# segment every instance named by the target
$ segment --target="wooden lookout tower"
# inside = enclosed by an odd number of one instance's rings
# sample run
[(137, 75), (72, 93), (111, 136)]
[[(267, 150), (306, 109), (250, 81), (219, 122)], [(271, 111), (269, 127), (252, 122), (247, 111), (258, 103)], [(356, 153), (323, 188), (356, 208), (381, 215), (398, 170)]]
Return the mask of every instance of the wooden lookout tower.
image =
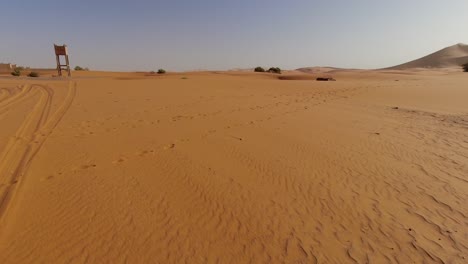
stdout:
[[(66, 70), (68, 72), (68, 76), (71, 76), (71, 72), (69, 63), (68, 50), (66, 45), (55, 45), (54, 43), (54, 47), (56, 58), (58, 75), (61, 76), (62, 76), (62, 70)], [(65, 64), (61, 64), (60, 56), (64, 56), (65, 58)]]

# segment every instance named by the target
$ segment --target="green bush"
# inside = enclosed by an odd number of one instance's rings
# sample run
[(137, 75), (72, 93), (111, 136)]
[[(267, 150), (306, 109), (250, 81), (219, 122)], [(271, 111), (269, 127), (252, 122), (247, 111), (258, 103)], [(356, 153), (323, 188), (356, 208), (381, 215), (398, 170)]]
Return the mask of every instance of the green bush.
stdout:
[(84, 68), (80, 66), (77, 66), (73, 69), (76, 71), (89, 71), (89, 68), (86, 67)]
[(256, 72), (265, 72), (265, 69), (261, 67), (257, 67), (253, 70)]
[(32, 73), (28, 74), (28, 77), (39, 77), (39, 73), (35, 72), (30, 72)]
[(272, 67), (267, 71), (271, 73), (281, 74), (281, 69), (278, 67)]
[(156, 72), (159, 74), (164, 74), (167, 72), (163, 69), (160, 69)]
[(11, 72), (11, 75), (16, 76), (20, 76), (21, 74), (21, 72), (19, 68), (15, 68), (13, 72)]
[(77, 66), (73, 69), (76, 71), (89, 71), (89, 68), (85, 68), (78, 66)]
[(468, 72), (468, 63), (466, 63), (462, 65), (464, 72)]

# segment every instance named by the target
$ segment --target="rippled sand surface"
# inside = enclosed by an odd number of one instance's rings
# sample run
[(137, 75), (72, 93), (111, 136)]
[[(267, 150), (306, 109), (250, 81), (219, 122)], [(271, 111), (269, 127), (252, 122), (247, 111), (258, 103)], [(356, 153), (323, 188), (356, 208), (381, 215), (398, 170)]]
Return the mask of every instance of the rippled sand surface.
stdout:
[(227, 72), (172, 74), (157, 76), (133, 73), (85, 73), (70, 80), (0, 77), (0, 263), (468, 263), (468, 74), (445, 72), (330, 72), (337, 82), (315, 82), (313, 77), (296, 72), (283, 74), (281, 80), (275, 75)]

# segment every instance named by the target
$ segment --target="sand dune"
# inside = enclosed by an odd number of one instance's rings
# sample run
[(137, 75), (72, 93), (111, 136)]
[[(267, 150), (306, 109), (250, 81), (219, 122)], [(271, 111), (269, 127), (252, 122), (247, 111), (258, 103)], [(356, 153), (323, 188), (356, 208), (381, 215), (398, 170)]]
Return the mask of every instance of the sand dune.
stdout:
[(415, 68), (440, 68), (455, 67), (460, 68), (461, 64), (468, 63), (468, 45), (460, 43), (453, 46), (448, 47), (436, 52), (416, 60), (399, 65), (393, 67), (387, 68), (390, 69), (401, 70)]
[[(333, 74), (340, 81), (325, 83), (298, 78), (279, 80), (277, 75), (242, 72), (190, 73), (149, 76), (144, 73), (77, 73), (72, 80), (58, 80), (49, 76), (37, 79), (0, 78), (0, 263), (466, 263), (468, 256), (468, 105), (467, 74), (459, 73), (426, 74), (422, 72), (393, 73), (340, 71)], [(289, 73), (284, 76), (303, 76), (303, 73)]]
[(343, 69), (331, 67), (303, 67), (305, 68), (300, 68), (295, 71), (297, 71), (305, 73), (316, 74), (330, 73), (336, 71), (345, 70)]

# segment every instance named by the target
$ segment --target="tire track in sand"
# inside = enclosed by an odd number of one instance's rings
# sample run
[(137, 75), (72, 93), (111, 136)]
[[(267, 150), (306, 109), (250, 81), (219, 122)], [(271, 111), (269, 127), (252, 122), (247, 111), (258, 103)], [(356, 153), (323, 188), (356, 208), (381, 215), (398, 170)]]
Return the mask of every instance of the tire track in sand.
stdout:
[(52, 89), (46, 86), (38, 85), (24, 86), (21, 92), (15, 96), (11, 97), (0, 104), (0, 110), (4, 110), (38, 91), (40, 95), (39, 99), (29, 114), (23, 122), (13, 137), (9, 141), (0, 157), (0, 224), (6, 213), (14, 195), (19, 188), (18, 187), (31, 162), (55, 127), (56, 127), (71, 105), (74, 99), (76, 92), (76, 83), (69, 82), (67, 96), (54, 113), (50, 114), (52, 98), (54, 94)]
[(6, 112), (13, 106), (35, 95), (36, 89), (35, 89), (30, 85), (23, 85), (23, 86), (19, 88), (19, 92), (15, 93), (11, 91), (7, 90), (8, 91), (10, 91), (6, 95), (0, 102), (0, 114), (2, 114)]

